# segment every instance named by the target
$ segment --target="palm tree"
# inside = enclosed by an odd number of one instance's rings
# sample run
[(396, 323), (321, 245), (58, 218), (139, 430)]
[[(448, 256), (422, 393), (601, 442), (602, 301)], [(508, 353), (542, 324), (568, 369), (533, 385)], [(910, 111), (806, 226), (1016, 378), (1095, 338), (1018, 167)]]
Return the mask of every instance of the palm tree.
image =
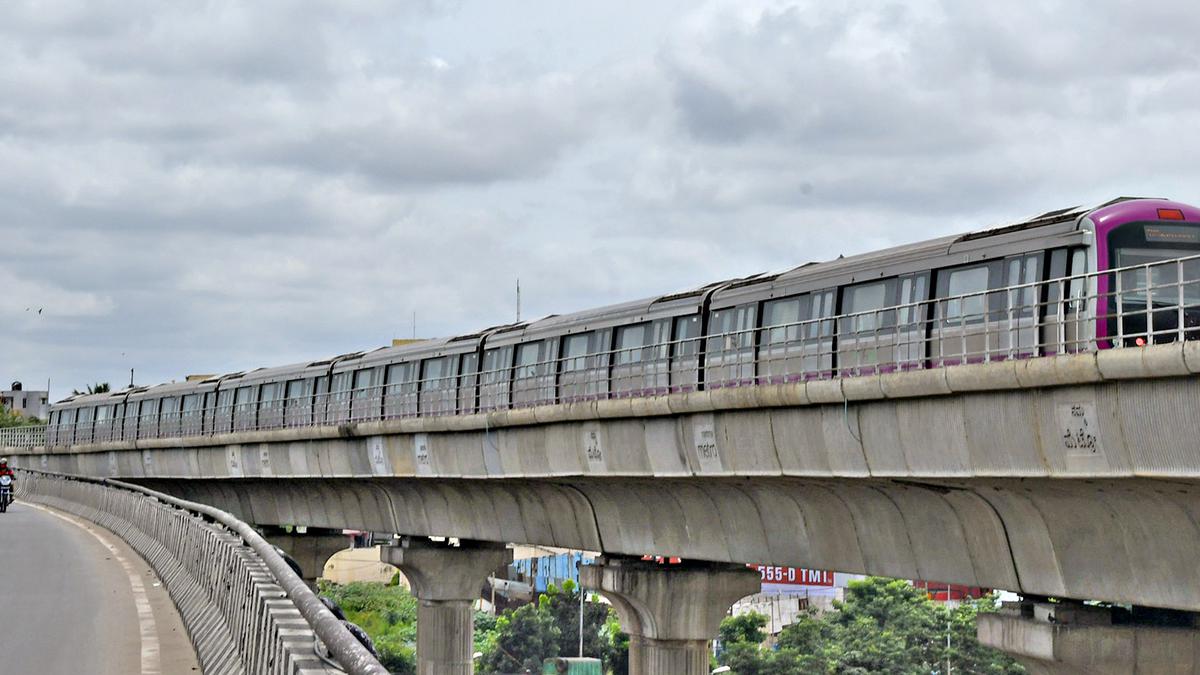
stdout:
[(101, 383), (97, 383), (93, 385), (89, 385), (86, 387), (86, 391), (81, 391), (75, 388), (72, 393), (74, 395), (90, 395), (94, 394), (107, 393), (111, 391), (110, 383), (106, 382)]

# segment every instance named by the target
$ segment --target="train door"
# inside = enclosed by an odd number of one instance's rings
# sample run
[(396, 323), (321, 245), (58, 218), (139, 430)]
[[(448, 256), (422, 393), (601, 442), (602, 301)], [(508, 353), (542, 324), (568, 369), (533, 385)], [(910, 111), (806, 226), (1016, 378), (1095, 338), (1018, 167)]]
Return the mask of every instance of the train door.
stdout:
[(755, 304), (746, 304), (712, 311), (708, 322), (709, 336), (705, 351), (705, 375), (706, 387), (713, 388), (754, 384), (755, 374), (755, 341), (757, 308)]
[(1086, 318), (1088, 314), (1086, 303), (1088, 280), (1084, 276), (1087, 272), (1087, 254), (1084, 248), (1071, 249), (1060, 248), (1049, 251), (1044, 290), (1041, 295), (1044, 305), (1039, 332), (1039, 347), (1043, 356), (1084, 351), (1090, 346), (1090, 332)]
[(990, 358), (1024, 358), (1038, 355), (1040, 343), (1038, 326), (1040, 314), (1039, 306), (1041, 295), (1040, 291), (1043, 251), (1006, 258), (1004, 262), (1004, 279), (1001, 283), (1008, 288), (1003, 299), (1004, 305), (1003, 311)]
[(989, 360), (995, 350), (996, 340), (996, 328), (1005, 318), (1003, 293), (990, 292), (999, 287), (1003, 278), (1002, 261), (989, 261), (937, 271), (936, 313), (930, 333), (930, 360), (936, 366), (952, 365)]

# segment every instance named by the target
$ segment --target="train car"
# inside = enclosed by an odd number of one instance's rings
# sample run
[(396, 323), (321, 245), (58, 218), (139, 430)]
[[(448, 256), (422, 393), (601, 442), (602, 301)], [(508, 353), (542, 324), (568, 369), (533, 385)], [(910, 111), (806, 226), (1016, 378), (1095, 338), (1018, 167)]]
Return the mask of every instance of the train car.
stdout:
[(76, 394), (52, 405), (47, 424), (47, 444), (53, 446), (64, 446), (113, 440), (113, 410), (124, 400), (125, 392), (95, 394)]
[[(1188, 258), (1200, 254), (1200, 208), (1167, 200), (1124, 199), (1112, 202), (1083, 216), (1079, 227), (1094, 236), (1094, 271), (1122, 269), (1119, 273), (1098, 275), (1096, 293), (1101, 305), (1088, 308), (1090, 315), (1098, 318), (1094, 330), (1105, 346), (1126, 346), (1174, 340), (1181, 333), (1194, 340), (1200, 321), (1200, 259)], [(1182, 258), (1174, 265), (1161, 263)]]
[(1200, 209), (1164, 199), (1119, 198), (1098, 207), (1059, 209), (1011, 225), (802, 266), (780, 273), (714, 283), (686, 292), (489, 329), (469, 335), (342, 355), (331, 359), (225, 375), (198, 383), (171, 384), (101, 395), (71, 397), (52, 406), (49, 432), (52, 444), (84, 443), (483, 412), (519, 407), (868, 374), (1200, 338)]
[(489, 334), (483, 346), (483, 365), (480, 402), (482, 411), (607, 398), (659, 395), (696, 388), (697, 357), (702, 329), (703, 308), (718, 283), (680, 294), (646, 299), (568, 315), (556, 315)]

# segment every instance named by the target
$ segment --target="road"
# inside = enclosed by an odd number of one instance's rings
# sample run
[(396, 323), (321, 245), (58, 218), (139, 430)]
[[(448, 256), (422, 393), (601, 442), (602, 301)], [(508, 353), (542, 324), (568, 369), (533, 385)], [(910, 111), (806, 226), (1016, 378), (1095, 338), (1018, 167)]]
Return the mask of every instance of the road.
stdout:
[(199, 672), (196, 657), (173, 603), (149, 565), (115, 535), (89, 522), (18, 503), (0, 516), (0, 674), (78, 674), (149, 675)]

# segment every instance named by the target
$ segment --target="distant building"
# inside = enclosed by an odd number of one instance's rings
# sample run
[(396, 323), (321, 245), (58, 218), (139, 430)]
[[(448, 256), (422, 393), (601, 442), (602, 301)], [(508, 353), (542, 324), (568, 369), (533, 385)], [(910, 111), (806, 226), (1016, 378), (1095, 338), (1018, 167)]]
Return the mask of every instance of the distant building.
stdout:
[(11, 384), (11, 389), (6, 391), (0, 391), (0, 404), (5, 408), (25, 417), (35, 417), (44, 420), (48, 417), (48, 391), (28, 391), (24, 390), (21, 382), (16, 381)]

